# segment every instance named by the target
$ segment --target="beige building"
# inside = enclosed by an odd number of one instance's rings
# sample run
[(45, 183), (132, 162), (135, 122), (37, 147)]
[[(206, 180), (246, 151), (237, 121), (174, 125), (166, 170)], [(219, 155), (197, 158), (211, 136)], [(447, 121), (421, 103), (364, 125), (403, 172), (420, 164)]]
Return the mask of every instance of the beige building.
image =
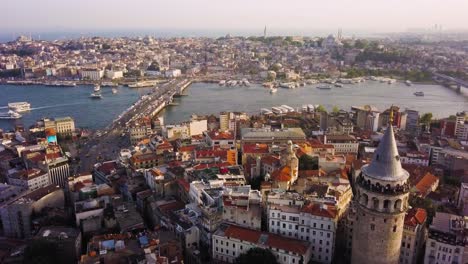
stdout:
[(353, 228), (352, 255), (352, 264), (369, 263), (383, 264), (398, 263), (399, 262), (405, 215), (408, 208), (409, 185), (408, 181), (409, 173), (402, 168), (397, 148), (392, 125), (388, 127), (374, 155), (373, 159), (369, 165), (364, 165), (359, 176), (356, 179), (355, 185), (356, 191), (355, 199), (356, 203), (356, 220)]
[(219, 116), (219, 122), (220, 124), (219, 129), (220, 131), (224, 131), (229, 130), (229, 116), (230, 116), (229, 112), (221, 112)]
[(260, 206), (262, 198), (261, 193), (257, 190), (251, 190), (250, 184), (245, 186), (236, 186), (225, 190), (223, 194), (223, 213), (222, 217), (224, 221), (228, 222), (252, 229), (259, 230), (261, 229), (261, 206)]
[(75, 130), (75, 126), (74, 119), (70, 117), (64, 117), (62, 118), (48, 119), (44, 119), (44, 128), (47, 129), (51, 128), (55, 129), (56, 133), (60, 135), (66, 136), (70, 136)]
[(419, 257), (423, 250), (423, 246), (426, 240), (427, 232), (426, 228), (426, 224), (427, 214), (425, 210), (420, 208), (414, 208), (409, 210), (405, 218), (403, 234), (401, 246), (400, 260), (400, 264), (417, 264)]

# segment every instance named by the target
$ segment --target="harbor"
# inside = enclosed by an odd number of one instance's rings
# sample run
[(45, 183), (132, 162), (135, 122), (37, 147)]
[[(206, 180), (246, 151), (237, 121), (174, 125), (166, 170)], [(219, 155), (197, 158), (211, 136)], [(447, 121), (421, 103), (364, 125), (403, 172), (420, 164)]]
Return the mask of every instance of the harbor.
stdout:
[[(461, 111), (468, 108), (468, 95), (451, 90), (439, 85), (423, 85), (414, 83), (410, 86), (402, 82), (390, 84), (378, 81), (367, 80), (356, 84), (343, 84), (342, 88), (333, 87), (328, 90), (316, 89), (319, 83), (308, 83), (304, 86), (296, 89), (275, 88), (275, 93), (258, 83), (250, 82), (250, 86), (219, 86), (218, 82), (187, 82), (180, 86), (178, 92), (173, 95), (167, 105), (156, 107), (152, 110), (165, 117), (166, 123), (175, 123), (188, 120), (192, 114), (207, 114), (217, 111), (242, 111), (250, 113), (259, 113), (262, 108), (270, 109), (275, 106), (287, 105), (296, 109), (305, 104), (322, 105), (329, 110), (336, 106), (347, 108), (354, 104), (382, 104), (386, 106), (397, 103), (405, 107), (423, 112), (432, 112), (435, 117), (447, 116), (454, 112)], [(22, 118), (11, 120), (0, 120), (0, 129), (13, 129), (14, 124), (31, 125), (43, 117), (68, 116), (75, 118), (78, 127), (93, 129), (103, 129), (116, 119), (145, 96), (154, 92), (155, 87), (133, 89), (125, 86), (111, 87), (101, 86), (102, 99), (96, 100), (88, 98), (94, 90), (94, 86), (88, 85), (77, 88), (69, 88), (46, 86), (1, 85), (0, 89), (7, 97), (0, 98), (0, 112), (8, 112), (8, 103), (28, 101), (32, 110), (22, 114)], [(421, 91), (425, 96), (417, 96), (413, 94)], [(166, 86), (160, 83), (159, 88)]]

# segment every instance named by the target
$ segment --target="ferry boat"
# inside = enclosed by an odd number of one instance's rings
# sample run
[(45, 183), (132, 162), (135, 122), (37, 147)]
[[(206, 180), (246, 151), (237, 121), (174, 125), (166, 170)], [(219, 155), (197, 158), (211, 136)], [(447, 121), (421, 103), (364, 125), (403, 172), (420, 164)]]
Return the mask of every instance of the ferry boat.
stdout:
[(266, 108), (262, 108), (261, 110), (261, 114), (268, 115), (274, 113), (272, 111)]
[(0, 113), (0, 119), (18, 119), (22, 117), (22, 115), (14, 111), (10, 110), (7, 112)]
[(331, 86), (327, 85), (320, 85), (315, 88), (325, 90), (330, 90), (331, 88)]
[(419, 92), (415, 92), (414, 95), (417, 96), (424, 96), (424, 93), (421, 91), (417, 91)]
[(396, 82), (396, 80), (394, 79), (388, 79), (388, 84), (392, 84)]
[(118, 90), (116, 88), (112, 88), (112, 92), (113, 94), (117, 94)]
[(99, 92), (100, 90), (100, 85), (96, 84), (94, 87), (94, 92)]
[(412, 84), (412, 82), (408, 80), (406, 80), (405, 83), (407, 86), (411, 86)]
[(75, 87), (76, 85), (76, 83), (74, 82), (70, 82), (66, 81), (60, 82), (56, 81), (58, 82), (53, 82), (45, 83), (45, 86), (60, 87)]
[(335, 83), (334, 86), (339, 88), (343, 88), (343, 85), (339, 83)]
[(101, 93), (97, 92), (92, 93), (90, 94), (90, 98), (95, 99), (102, 99), (102, 97)]
[(224, 80), (220, 80), (222, 81), (219, 81), (218, 85), (219, 83), (219, 86), (223, 86), (226, 85), (226, 81)]
[(271, 93), (269, 94), (273, 94), (277, 93), (277, 88), (272, 87), (272, 89), (271, 87), (269, 92)]
[(109, 82), (102, 82), (101, 86), (104, 87), (117, 87), (118, 85), (117, 83)]
[(26, 102), (11, 102), (13, 103), (8, 103), (8, 108), (13, 111), (16, 112), (23, 112), (30, 111), (30, 103)]

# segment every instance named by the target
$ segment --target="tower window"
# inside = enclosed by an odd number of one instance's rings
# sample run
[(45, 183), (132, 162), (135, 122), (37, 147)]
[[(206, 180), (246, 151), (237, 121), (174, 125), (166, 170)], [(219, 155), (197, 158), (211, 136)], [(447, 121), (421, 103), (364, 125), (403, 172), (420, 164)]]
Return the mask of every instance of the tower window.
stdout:
[(373, 232), (375, 229), (375, 224), (371, 224), (370, 227), (370, 228)]
[(393, 232), (396, 232), (397, 228), (397, 226), (395, 224), (393, 227)]

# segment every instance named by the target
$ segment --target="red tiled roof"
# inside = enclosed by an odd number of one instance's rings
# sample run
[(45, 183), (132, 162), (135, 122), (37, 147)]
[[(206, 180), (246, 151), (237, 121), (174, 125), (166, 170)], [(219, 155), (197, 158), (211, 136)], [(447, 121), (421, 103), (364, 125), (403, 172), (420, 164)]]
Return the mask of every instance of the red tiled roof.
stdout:
[(260, 244), (260, 237), (263, 235), (267, 237), (266, 241), (262, 241), (264, 246), (273, 248), (280, 249), (291, 252), (301, 255), (306, 254), (309, 248), (310, 244), (309, 242), (283, 237), (275, 234), (263, 232), (234, 225), (230, 225), (224, 230), (224, 235), (227, 237), (250, 242), (254, 244)]
[(282, 166), (282, 167), (272, 172), (271, 177), (271, 178), (273, 181), (282, 182), (287, 182), (291, 181), (291, 168), (288, 166)]
[(427, 213), (425, 209), (419, 208), (412, 208), (412, 209), (408, 211), (405, 217), (404, 224), (408, 226), (416, 227), (419, 223), (419, 225), (423, 224), (426, 220), (427, 216)]
[(267, 153), (269, 152), (269, 148), (267, 144), (244, 144), (242, 148), (242, 152), (245, 153), (260, 153), (262, 154)]
[(415, 187), (418, 191), (418, 192), (424, 196), (426, 196), (431, 190), (432, 186), (434, 186), (439, 180), (439, 178), (430, 173), (426, 173), (422, 179), (417, 183)]
[(159, 210), (163, 213), (166, 213), (170, 211), (175, 211), (180, 210), (184, 208), (185, 208), (185, 204), (179, 201), (174, 201), (169, 203), (163, 204), (158, 206)]
[(220, 150), (214, 150), (208, 149), (206, 150), (197, 150), (195, 153), (196, 158), (212, 158), (217, 157), (225, 159), (227, 158), (227, 155), (228, 151), (219, 149)]
[(263, 156), (261, 159), (262, 164), (267, 164), (271, 166), (276, 165), (274, 164), (279, 164), (280, 160), (281, 159), (277, 156), (271, 155), (267, 155), (269, 156)]
[(215, 131), (211, 131), (207, 133), (207, 136), (213, 140), (234, 140), (234, 135), (229, 131), (221, 132)]
[(196, 146), (192, 145), (188, 145), (190, 146), (183, 146), (178, 149), (179, 152), (191, 152), (195, 150)]
[(301, 208), (301, 212), (308, 213), (312, 215), (330, 218), (334, 219), (337, 215), (337, 211), (335, 207), (330, 205), (326, 205), (325, 208), (322, 208), (323, 205), (316, 203), (311, 203)]
[(106, 175), (109, 175), (112, 171), (116, 169), (117, 165), (117, 163), (115, 162), (105, 162), (107, 163), (102, 163), (102, 164), (98, 169), (98, 171), (100, 171)]
[(299, 170), (298, 175), (298, 177), (306, 177), (304, 178), (313, 177), (317, 177), (326, 176), (327, 174), (324, 170), (320, 169), (316, 170)]

